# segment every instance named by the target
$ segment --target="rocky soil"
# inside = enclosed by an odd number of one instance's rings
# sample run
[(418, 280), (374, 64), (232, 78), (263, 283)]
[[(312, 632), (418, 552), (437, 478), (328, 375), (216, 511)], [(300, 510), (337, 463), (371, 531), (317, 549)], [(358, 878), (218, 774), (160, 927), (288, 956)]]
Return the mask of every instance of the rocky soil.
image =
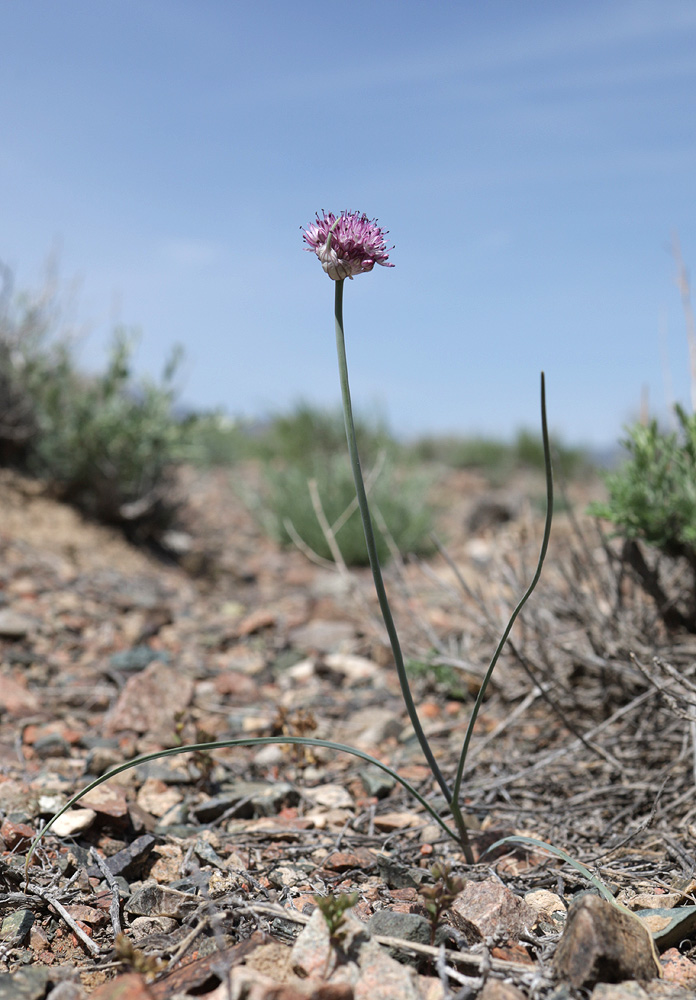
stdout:
[[(512, 634), (481, 709), (465, 773), (463, 797), (477, 863), (467, 866), (461, 848), (385, 771), (327, 748), (273, 744), (200, 750), (145, 762), (108, 780), (61, 816), (24, 869), (31, 839), (68, 798), (114, 766), (164, 748), (246, 737), (305, 736), (347, 743), (388, 763), (438, 810), (443, 805), (409, 723), (368, 574), (319, 564), (299, 550), (282, 551), (264, 537), (240, 495), (258, 488), (258, 470), (252, 467), (182, 475), (190, 547), (182, 566), (167, 565), (45, 496), (37, 484), (3, 469), (0, 482), (0, 998), (130, 1000), (347, 998), (496, 998), (693, 996), (696, 991), (693, 840), (694, 724), (676, 677), (690, 678), (696, 645), (688, 635), (667, 635), (652, 607), (582, 510), (596, 482), (570, 491), (579, 522), (559, 513), (542, 583)], [(529, 477), (494, 491), (476, 474), (446, 473), (434, 488), (444, 549), (424, 562), (395, 560), (385, 573), (423, 724), (447, 779), (453, 777), (473, 702), (506, 617), (532, 577), (541, 534), (543, 485)], [(486, 849), (509, 834), (546, 839), (588, 866), (622, 905), (603, 901), (579, 869), (529, 843)]]

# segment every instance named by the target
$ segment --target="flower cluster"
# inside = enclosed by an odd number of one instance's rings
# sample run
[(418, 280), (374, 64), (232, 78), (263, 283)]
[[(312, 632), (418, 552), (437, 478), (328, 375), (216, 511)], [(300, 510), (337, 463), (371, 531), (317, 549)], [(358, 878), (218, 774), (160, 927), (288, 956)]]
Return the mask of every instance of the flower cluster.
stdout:
[(388, 252), (394, 247), (387, 247), (385, 239), (387, 232), (379, 227), (376, 220), (371, 220), (364, 214), (345, 211), (338, 218), (332, 213), (317, 214), (315, 223), (311, 223), (304, 232), (303, 239), (308, 245), (307, 250), (316, 253), (325, 272), (335, 281), (371, 271), (376, 263), (388, 267), (394, 267), (388, 260)]

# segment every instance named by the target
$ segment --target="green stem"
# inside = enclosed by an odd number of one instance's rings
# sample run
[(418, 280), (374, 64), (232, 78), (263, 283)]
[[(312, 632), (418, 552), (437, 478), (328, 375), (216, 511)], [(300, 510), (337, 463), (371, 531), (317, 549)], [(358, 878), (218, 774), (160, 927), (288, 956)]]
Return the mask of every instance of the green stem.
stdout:
[(390, 642), (403, 697), (414, 730), (428, 764), (445, 797), (460, 835), (460, 840), (468, 863), (473, 864), (473, 858), (466, 828), (461, 811), (438, 765), (421, 725), (409, 685), (399, 640), (383, 581), (357, 446), (349, 383), (343, 321), (343, 291), (344, 279), (335, 281), (335, 322), (338, 362), (347, 441), (359, 508), (363, 525), (368, 555), (381, 612)]
[(98, 777), (74, 795), (53, 815), (32, 842), (25, 861), (25, 871), (28, 872), (31, 859), (38, 845), (49, 831), (58, 818), (90, 792), (111, 778), (129, 769), (162, 758), (192, 752), (209, 752), (216, 749), (223, 749), (241, 746), (254, 746), (274, 744), (283, 744), (318, 747), (346, 753), (368, 762), (385, 772), (404, 787), (423, 807), (448, 836), (457, 841), (457, 834), (445, 823), (432, 805), (418, 792), (416, 788), (389, 766), (371, 755), (358, 749), (331, 741), (310, 737), (276, 736), (278, 737), (244, 737), (198, 744), (178, 746), (148, 753), (116, 766), (104, 774)]
[(544, 533), (536, 570), (531, 583), (514, 610), (493, 655), (477, 696), (467, 729), (461, 753), (453, 789), (453, 796), (458, 802), (460, 793), (466, 759), (476, 720), (491, 676), (517, 617), (534, 590), (540, 577), (548, 546), (553, 514), (553, 481), (547, 423), (545, 393), (545, 379), (543, 371), (541, 377), (541, 415), (547, 496), (546, 497), (546, 515)]

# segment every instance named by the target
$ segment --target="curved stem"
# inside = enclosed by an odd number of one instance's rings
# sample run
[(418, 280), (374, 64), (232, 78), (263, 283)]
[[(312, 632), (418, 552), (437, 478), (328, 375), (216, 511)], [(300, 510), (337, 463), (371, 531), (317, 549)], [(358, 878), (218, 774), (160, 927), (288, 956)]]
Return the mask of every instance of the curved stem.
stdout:
[(388, 634), (404, 701), (414, 730), (431, 771), (439, 785), (452, 812), (468, 863), (474, 863), (461, 811), (438, 765), (421, 725), (409, 685), (399, 640), (383, 581), (361, 468), (357, 445), (349, 383), (343, 323), (343, 279), (335, 281), (335, 327), (339, 370), (344, 416), (349, 453), (371, 570), (383, 620)]
[(553, 514), (553, 481), (547, 423), (545, 393), (545, 379), (543, 371), (541, 377), (541, 416), (546, 482), (546, 518), (543, 538), (535, 574), (528, 588), (515, 608), (496, 648), (476, 698), (465, 736), (453, 789), (453, 796), (458, 802), (463, 776), (465, 763), (476, 720), (491, 676), (517, 617), (534, 590), (540, 577), (548, 546)]
[(28, 872), (29, 864), (37, 846), (59, 817), (91, 791), (109, 779), (131, 768), (157, 759), (189, 752), (202, 752), (239, 746), (254, 746), (272, 744), (285, 744), (320, 747), (346, 753), (359, 758), (381, 769), (399, 783), (417, 800), (449, 837), (456, 841), (459, 839), (456, 833), (447, 825), (434, 808), (417, 790), (414, 786), (390, 767), (368, 753), (349, 746), (317, 738), (308, 737), (278, 736), (276, 737), (243, 737), (205, 743), (179, 746), (156, 751), (142, 755), (115, 767), (94, 780), (70, 798), (61, 809), (54, 814), (32, 842), (25, 860), (25, 872)]

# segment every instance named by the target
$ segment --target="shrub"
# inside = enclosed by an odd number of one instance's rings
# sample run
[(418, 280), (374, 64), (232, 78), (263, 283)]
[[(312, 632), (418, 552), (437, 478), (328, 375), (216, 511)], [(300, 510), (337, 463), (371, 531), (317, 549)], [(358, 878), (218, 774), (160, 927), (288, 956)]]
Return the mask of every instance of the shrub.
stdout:
[[(275, 415), (264, 432), (257, 434), (252, 448), (255, 454), (265, 459), (277, 458), (297, 466), (312, 468), (317, 457), (327, 458), (337, 455), (346, 455), (346, 433), (342, 410), (325, 410), (301, 401), (289, 414)], [(383, 422), (359, 418), (355, 420), (357, 439), (362, 461), (368, 465), (374, 463), (381, 452), (396, 454), (397, 446)]]
[(173, 467), (187, 455), (191, 425), (196, 419), (178, 420), (173, 412), (176, 395), (173, 379), (181, 356), (175, 351), (159, 383), (146, 379), (135, 381), (131, 368), (133, 342), (123, 330), (116, 333), (105, 372), (91, 376), (77, 371), (69, 336), (54, 333), (56, 312), (50, 295), (22, 299), (14, 312), (5, 307), (0, 318), (0, 460), (20, 466), (45, 481), (53, 493), (94, 518), (121, 526), (134, 541), (155, 541), (174, 523), (177, 507), (173, 493)]
[[(480, 470), (497, 479), (505, 479), (518, 469), (544, 470), (544, 459), (543, 446), (537, 435), (522, 429), (511, 443), (484, 437), (435, 436), (422, 438), (413, 444), (412, 449), (417, 459), (428, 462), (439, 462), (454, 468)], [(562, 475), (568, 478), (578, 475), (589, 467), (589, 460), (582, 448), (571, 448), (552, 438), (552, 451), (555, 469)]]
[(37, 400), (38, 432), (28, 458), (28, 467), (39, 476), (49, 481), (58, 495), (103, 521), (122, 524), (142, 525), (144, 519), (163, 528), (172, 520), (173, 512), (171, 474), (174, 466), (186, 457), (186, 425), (176, 420), (173, 413), (175, 394), (173, 379), (179, 358), (176, 352), (166, 367), (161, 384), (145, 379), (135, 383), (131, 369), (132, 341), (121, 331), (115, 337), (107, 367), (102, 374), (86, 377), (68, 365), (45, 385)]
[[(626, 438), (622, 443), (628, 454), (628, 459), (617, 471), (604, 476), (609, 496), (606, 502), (592, 504), (590, 512), (613, 523), (619, 536), (626, 540), (624, 555), (636, 571), (646, 589), (655, 598), (667, 624), (684, 625), (694, 632), (696, 625), (693, 612), (696, 608), (696, 415), (688, 415), (678, 404), (675, 409), (679, 424), (678, 432), (663, 432), (654, 420), (647, 425), (636, 424), (628, 429)], [(685, 617), (663, 591), (656, 572), (647, 565), (637, 545), (641, 541), (670, 557), (683, 557), (692, 570), (690, 609)]]
[[(271, 535), (285, 545), (293, 544), (292, 529), (316, 553), (326, 559), (331, 559), (331, 552), (314, 510), (308, 483), (310, 479), (316, 480), (318, 493), (329, 524), (333, 526), (351, 505), (355, 508), (343, 524), (336, 527), (335, 536), (343, 558), (348, 565), (367, 565), (368, 559), (362, 526), (355, 502), (355, 488), (349, 463), (343, 455), (326, 456), (305, 454), (302, 463), (267, 469), (266, 509), (265, 520)], [(425, 553), (433, 548), (427, 537), (431, 527), (431, 513), (426, 503), (427, 484), (422, 478), (386, 467), (382, 471), (370, 491), (371, 507), (382, 516), (390, 534), (400, 551)], [(390, 555), (389, 544), (376, 523), (379, 559), (387, 561)]]
[(625, 539), (641, 539), (670, 556), (684, 556), (696, 569), (696, 415), (688, 416), (679, 405), (675, 409), (680, 425), (679, 432), (664, 433), (655, 420), (647, 425), (637, 424), (627, 430), (628, 436), (621, 443), (628, 453), (628, 459), (617, 471), (604, 476), (609, 496), (608, 502), (592, 504), (591, 510), (595, 515), (611, 521)]

